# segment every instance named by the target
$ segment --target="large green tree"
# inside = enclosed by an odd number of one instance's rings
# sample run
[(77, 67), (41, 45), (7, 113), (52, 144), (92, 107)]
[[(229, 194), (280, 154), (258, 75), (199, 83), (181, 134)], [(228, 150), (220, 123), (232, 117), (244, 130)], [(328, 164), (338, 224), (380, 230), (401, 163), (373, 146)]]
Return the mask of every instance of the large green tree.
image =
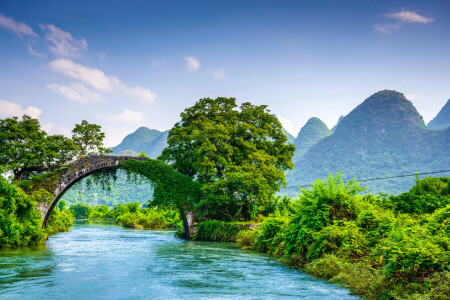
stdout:
[(0, 119), (0, 165), (4, 166), (5, 170), (13, 172), (15, 180), (20, 180), (34, 172), (39, 172), (48, 171), (57, 168), (73, 159), (77, 149), (76, 145), (69, 139), (61, 135), (48, 135), (41, 128), (38, 120), (24, 115), (21, 121), (17, 117)]
[(171, 164), (180, 172), (194, 178), (203, 185), (203, 198), (199, 205), (197, 210), (207, 218), (236, 220), (250, 218), (254, 204), (263, 204), (270, 199), (280, 186), (285, 184), (285, 170), (293, 168), (292, 158), (295, 147), (288, 143), (278, 119), (270, 114), (266, 106), (255, 106), (249, 103), (244, 103), (238, 108), (235, 98), (219, 98), (215, 99), (205, 98), (200, 100), (192, 107), (186, 109), (181, 115), (182, 120), (174, 126), (169, 133), (168, 144), (159, 158)]
[(74, 129), (72, 131), (72, 138), (73, 142), (77, 145), (79, 151), (77, 156), (80, 157), (88, 155), (109, 153), (113, 152), (110, 149), (103, 147), (103, 142), (105, 135), (101, 130), (101, 126), (96, 124), (92, 124), (83, 119), (82, 124), (76, 124)]

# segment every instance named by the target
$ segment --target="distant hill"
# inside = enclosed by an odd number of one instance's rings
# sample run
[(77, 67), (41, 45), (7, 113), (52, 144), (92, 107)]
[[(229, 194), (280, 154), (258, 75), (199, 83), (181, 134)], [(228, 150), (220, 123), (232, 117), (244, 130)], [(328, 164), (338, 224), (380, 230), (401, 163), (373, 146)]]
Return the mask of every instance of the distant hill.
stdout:
[(439, 130), (443, 130), (449, 127), (450, 125), (450, 98), (445, 105), (440, 111), (435, 118), (428, 123), (428, 128), (430, 129)]
[(314, 117), (309, 119), (305, 125), (303, 126), (298, 135), (294, 140), (294, 144), (296, 147), (295, 157), (300, 156), (307, 152), (308, 149), (322, 139), (332, 134), (332, 133), (328, 128), (325, 123), (318, 118)]
[(132, 133), (127, 135), (120, 144), (112, 148), (114, 154), (118, 154), (124, 151), (129, 150), (138, 153), (143, 151), (151, 158), (155, 158), (160, 155), (160, 154), (167, 144), (167, 139), (168, 131), (162, 132), (154, 129), (150, 129), (146, 127), (139, 127), (136, 131)]
[[(307, 152), (294, 160), (295, 168), (287, 173), (288, 186), (295, 186), (301, 184), (307, 184), (319, 178), (325, 179), (330, 171), (333, 175), (340, 170), (345, 181), (354, 177), (361, 179), (413, 173), (417, 171), (422, 172), (450, 169), (450, 129), (443, 131), (436, 131), (428, 130), (422, 118), (410, 101), (405, 98), (403, 94), (393, 91), (385, 90), (372, 95), (341, 120), (340, 124), (332, 135), (324, 138), (309, 148)], [(366, 182), (364, 185), (369, 187), (371, 192), (380, 192), (395, 193), (407, 190), (413, 183), (414, 178)], [(284, 192), (292, 195), (297, 189), (285, 189)]]

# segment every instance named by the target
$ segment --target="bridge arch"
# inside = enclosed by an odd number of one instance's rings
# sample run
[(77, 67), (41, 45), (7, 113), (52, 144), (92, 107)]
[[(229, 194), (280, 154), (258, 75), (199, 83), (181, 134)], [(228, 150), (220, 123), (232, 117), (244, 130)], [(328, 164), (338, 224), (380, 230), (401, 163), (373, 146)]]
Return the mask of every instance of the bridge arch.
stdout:
[(155, 187), (154, 194), (160, 204), (175, 207), (179, 210), (183, 221), (186, 237), (192, 238), (194, 233), (194, 218), (195, 214), (193, 211), (194, 204), (199, 201), (200, 191), (200, 185), (187, 176), (183, 175), (170, 166), (160, 161), (148, 158), (124, 156), (91, 156), (79, 159), (60, 171), (52, 183), (47, 189), (53, 196), (52, 201), (45, 201), (38, 204), (37, 210), (40, 211), (43, 219), (42, 227), (45, 228), (52, 212), (58, 202), (65, 192), (82, 179), (93, 174), (112, 169), (123, 169), (129, 174), (138, 174), (149, 178)]

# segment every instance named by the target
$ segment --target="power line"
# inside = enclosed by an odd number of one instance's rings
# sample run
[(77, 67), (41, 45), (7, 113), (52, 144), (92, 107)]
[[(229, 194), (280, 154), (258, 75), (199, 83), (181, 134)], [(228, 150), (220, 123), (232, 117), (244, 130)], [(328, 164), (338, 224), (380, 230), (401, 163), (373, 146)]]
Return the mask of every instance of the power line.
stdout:
[[(384, 177), (368, 178), (370, 179), (355, 180), (361, 183), (362, 182), (367, 182), (372, 181), (389, 179), (398, 178), (409, 177), (419, 175), (425, 175), (436, 174), (441, 173), (450, 172), (450, 170), (444, 170), (440, 171), (428, 172), (409, 174), (400, 175), (394, 176)], [(283, 189), (298, 188), (305, 188), (310, 187), (313, 185), (311, 184), (307, 185), (291, 186), (290, 186)]]

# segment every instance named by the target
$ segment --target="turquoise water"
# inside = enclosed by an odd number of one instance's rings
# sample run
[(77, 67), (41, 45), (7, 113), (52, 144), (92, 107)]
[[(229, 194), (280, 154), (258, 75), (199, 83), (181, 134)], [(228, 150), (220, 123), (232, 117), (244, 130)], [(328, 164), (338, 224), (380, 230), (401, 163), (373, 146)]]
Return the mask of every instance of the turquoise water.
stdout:
[(56, 234), (49, 239), (45, 246), (24, 248), (12, 250), (0, 250), (0, 299), (186, 299), (299, 299), (358, 299), (346, 290), (269, 260), (265, 255), (256, 252), (240, 250), (230, 243), (192, 242), (177, 238), (169, 231), (156, 231), (128, 230), (112, 225), (76, 223), (69, 232)]

